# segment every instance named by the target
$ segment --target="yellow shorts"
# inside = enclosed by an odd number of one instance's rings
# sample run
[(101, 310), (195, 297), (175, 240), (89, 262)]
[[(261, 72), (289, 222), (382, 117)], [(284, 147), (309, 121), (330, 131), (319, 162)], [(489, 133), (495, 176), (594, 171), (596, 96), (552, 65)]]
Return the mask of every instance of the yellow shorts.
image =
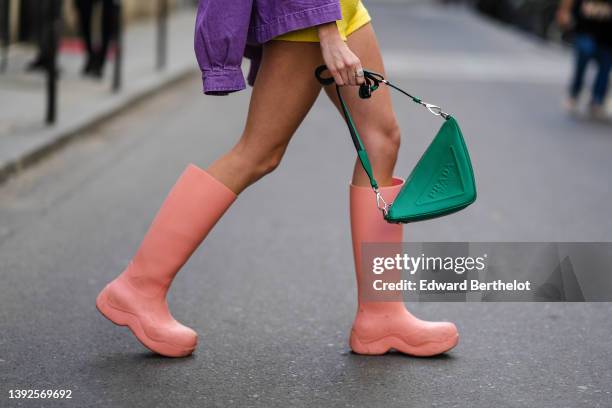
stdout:
[[(352, 33), (370, 21), (371, 18), (367, 10), (360, 0), (340, 0), (343, 19), (336, 22), (342, 39), (345, 40)], [(273, 40), (295, 41), (302, 42), (319, 42), (318, 32), (316, 27), (309, 27), (309, 28), (293, 31), (273, 38)]]

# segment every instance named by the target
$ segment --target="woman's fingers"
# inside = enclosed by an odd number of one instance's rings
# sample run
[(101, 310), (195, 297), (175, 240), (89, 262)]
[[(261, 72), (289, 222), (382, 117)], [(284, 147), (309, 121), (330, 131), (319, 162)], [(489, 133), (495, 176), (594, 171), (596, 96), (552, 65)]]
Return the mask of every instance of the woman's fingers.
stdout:
[(340, 86), (345, 86), (349, 85), (354, 86), (360, 85), (364, 82), (363, 71), (359, 58), (351, 52), (344, 42), (341, 42), (340, 48), (332, 51), (336, 51), (328, 56), (324, 49), (324, 60), (330, 60), (334, 61), (327, 64), (329, 70), (333, 77), (336, 84)]
[(356, 68), (355, 74), (356, 78), (356, 85), (360, 85), (364, 83), (365, 82), (364, 77), (364, 72), (360, 62), (359, 62)]
[(347, 71), (347, 75), (349, 75), (349, 84), (352, 86), (358, 85), (357, 84), (355, 66), (354, 63)]
[(339, 65), (335, 67), (330, 69), (331, 72), (334, 78), (337, 85), (342, 86), (348, 85), (350, 84), (346, 69), (343, 65)]
[(351, 79), (347, 69), (345, 66), (343, 66), (340, 71), (344, 85), (350, 85), (351, 83), (350, 84)]
[(345, 71), (348, 78), (348, 84), (352, 86), (358, 85), (357, 84), (357, 80), (355, 76), (355, 68), (358, 61), (356, 57), (354, 57), (351, 55), (347, 55), (346, 67)]
[(335, 69), (330, 68), (330, 72), (332, 75), (336, 84), (339, 86), (343, 86), (344, 84), (342, 77), (339, 71), (334, 68)]
[[(345, 85), (356, 86), (361, 84), (364, 82), (363, 73), (363, 69), (359, 60), (351, 61), (339, 66), (339, 67), (332, 70), (331, 71), (337, 84), (341, 86)], [(341, 82), (338, 82), (340, 78)]]
[(347, 85), (351, 85), (351, 86), (355, 85), (355, 77), (354, 70), (353, 65), (354, 67), (354, 62), (350, 57), (349, 55), (345, 55), (344, 72), (347, 78)]
[(349, 78), (349, 84), (353, 86), (360, 85), (363, 81), (363, 70), (359, 58), (349, 50), (349, 54), (347, 63), (347, 67), (346, 71)]

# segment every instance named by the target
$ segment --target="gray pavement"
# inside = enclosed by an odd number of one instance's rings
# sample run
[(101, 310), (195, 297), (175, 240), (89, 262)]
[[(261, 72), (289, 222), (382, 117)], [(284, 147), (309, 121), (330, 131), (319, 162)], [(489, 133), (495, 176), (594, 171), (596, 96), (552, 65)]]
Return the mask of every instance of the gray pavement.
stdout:
[[(411, 309), (422, 318), (453, 320), (462, 334), (459, 346), (447, 355), (426, 360), (391, 354), (379, 358), (350, 354), (347, 338), (355, 308), (353, 273), (347, 211), (348, 186), (354, 154), (346, 130), (330, 103), (321, 97), (295, 137), (280, 168), (242, 195), (176, 279), (169, 301), (174, 315), (200, 332), (201, 344), (194, 356), (178, 360), (163, 359), (146, 351), (125, 329), (115, 327), (95, 312), (95, 294), (126, 265), (171, 184), (189, 160), (204, 167), (236, 142), (248, 102), (248, 91), (225, 98), (202, 97), (197, 75), (91, 131), (90, 135), (0, 186), (0, 406), (150, 407), (155, 406), (361, 407), (610, 407), (612, 399), (611, 304), (449, 304), (410, 304)], [(452, 217), (406, 227), (406, 239), (421, 241), (549, 240), (611, 241), (612, 223), (609, 216), (612, 133), (609, 126), (566, 118), (560, 110), (568, 53), (497, 27), (459, 9), (436, 9), (426, 4), (413, 3), (409, 6), (370, 5), (391, 76), (407, 88), (454, 113), (462, 124), (473, 158), (480, 194), (476, 205)], [(396, 107), (405, 133), (398, 173), (405, 175), (440, 123), (398, 97)], [(73, 400), (58, 402), (8, 400), (8, 389), (73, 389)], [(544, 76), (525, 63), (549, 59), (560, 63), (545, 66), (551, 75)], [(473, 58), (481, 65), (470, 68), (450, 68)], [(442, 61), (435, 73), (427, 70), (431, 60)], [(527, 72), (525, 79), (509, 72)]]

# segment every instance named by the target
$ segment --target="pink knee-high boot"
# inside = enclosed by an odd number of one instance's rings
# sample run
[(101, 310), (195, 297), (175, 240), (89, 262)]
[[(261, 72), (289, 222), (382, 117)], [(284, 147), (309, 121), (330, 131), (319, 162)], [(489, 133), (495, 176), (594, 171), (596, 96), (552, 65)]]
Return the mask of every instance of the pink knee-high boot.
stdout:
[[(407, 311), (403, 302), (396, 297), (389, 301), (372, 301), (369, 297), (372, 278), (365, 274), (372, 274), (371, 270), (364, 268), (361, 263), (362, 243), (397, 243), (400, 250), (403, 237), (403, 225), (387, 224), (377, 207), (375, 195), (370, 188), (350, 185), (350, 207), (352, 238), (356, 270), (358, 293), (358, 309), (350, 337), (350, 346), (355, 353), (375, 355), (384, 354), (392, 348), (406, 354), (417, 356), (431, 356), (443, 353), (454, 347), (458, 341), (458, 333), (454, 324), (446, 322), (428, 322), (420, 320)], [(386, 202), (391, 203), (403, 185), (402, 179), (394, 179), (393, 186), (379, 188)], [(385, 272), (384, 282), (400, 281), (401, 275), (399, 271)]]
[(129, 327), (134, 334), (147, 348), (164, 356), (179, 357), (191, 354), (197, 345), (197, 333), (174, 319), (168, 309), (166, 295), (174, 277), (234, 200), (236, 196), (232, 191), (205, 171), (191, 164), (184, 171), (168, 195), (153, 221), (136, 254), (122, 274), (106, 286), (97, 297), (96, 306), (103, 315), (116, 324)]

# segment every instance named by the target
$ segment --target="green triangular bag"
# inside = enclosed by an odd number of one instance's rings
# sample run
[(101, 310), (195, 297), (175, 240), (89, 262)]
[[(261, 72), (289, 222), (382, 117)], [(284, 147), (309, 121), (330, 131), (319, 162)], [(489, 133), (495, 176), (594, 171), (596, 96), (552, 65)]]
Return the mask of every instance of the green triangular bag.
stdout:
[[(450, 214), (465, 208), (474, 202), (477, 196), (474, 176), (470, 158), (460, 127), (456, 120), (437, 106), (423, 102), (420, 98), (411, 95), (388, 81), (380, 74), (370, 71), (364, 70), (365, 84), (361, 85), (359, 92), (360, 97), (367, 98), (383, 83), (410, 97), (413, 101), (427, 108), (432, 114), (442, 117), (445, 121), (435, 137), (409, 176), (393, 203), (386, 203), (379, 192), (378, 185), (374, 177), (367, 153), (356, 128), (350, 112), (343, 99), (338, 85), (336, 89), (348, 127), (360, 161), (370, 180), (371, 185), (376, 195), (378, 208), (382, 211), (385, 219), (392, 223), (406, 223), (430, 219)], [(324, 85), (334, 84), (333, 78), (325, 78), (320, 75), (328, 68), (320, 65), (315, 72), (317, 79)]]
[(470, 205), (475, 201), (477, 196), (474, 176), (468, 151), (457, 121), (453, 117), (449, 116), (441, 127), (436, 136), (414, 168), (394, 201), (389, 207), (385, 217), (389, 222), (400, 223), (406, 223), (438, 217), (458, 211)]

